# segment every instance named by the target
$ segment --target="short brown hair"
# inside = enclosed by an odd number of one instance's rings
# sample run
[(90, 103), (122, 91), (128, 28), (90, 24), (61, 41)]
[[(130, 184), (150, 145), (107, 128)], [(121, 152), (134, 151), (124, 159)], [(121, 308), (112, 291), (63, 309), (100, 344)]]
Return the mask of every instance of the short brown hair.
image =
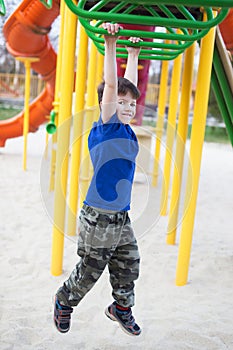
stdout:
[[(122, 77), (118, 77), (118, 95), (125, 95), (129, 92), (131, 93), (134, 99), (138, 99), (140, 96), (140, 92), (136, 86), (130, 81), (127, 79)], [(98, 95), (98, 100), (99, 104), (102, 100), (105, 84), (104, 80), (103, 82), (99, 84), (97, 91)]]

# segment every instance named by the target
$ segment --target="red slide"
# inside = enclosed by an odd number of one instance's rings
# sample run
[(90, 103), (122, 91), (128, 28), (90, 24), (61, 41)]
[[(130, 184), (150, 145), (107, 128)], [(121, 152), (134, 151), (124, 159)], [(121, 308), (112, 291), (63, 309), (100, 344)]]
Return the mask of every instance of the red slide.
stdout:
[(225, 43), (227, 49), (227, 51), (228, 49), (233, 57), (233, 8), (231, 8), (227, 16), (222, 23), (221, 22), (219, 26), (221, 33), (221, 34)]
[[(8, 19), (3, 28), (4, 35), (6, 39), (8, 51), (14, 56), (39, 57), (39, 61), (31, 64), (32, 69), (41, 75), (46, 82), (45, 88), (39, 96), (34, 100), (30, 106), (30, 116), (29, 131), (34, 132), (38, 129), (39, 125), (46, 121), (46, 117), (50, 112), (52, 108), (52, 104), (54, 97), (54, 93), (56, 69), (56, 53), (52, 47), (48, 37), (48, 33), (51, 29), (51, 25), (60, 12), (59, 4), (60, 0), (53, 0), (53, 5), (52, 9), (48, 9), (38, 0), (24, 0)], [(24, 111), (10, 119), (4, 121), (0, 121), (0, 147), (4, 147), (6, 139), (23, 135), (23, 123)]]
[[(147, 85), (148, 81), (149, 75), (150, 60), (139, 60), (138, 79), (138, 87), (141, 93), (140, 97), (137, 101), (137, 106), (136, 115), (133, 121), (135, 126), (136, 125), (142, 125), (142, 122), (144, 111), (145, 102)], [(154, 31), (155, 27), (153, 26), (134, 25), (130, 24), (122, 24), (122, 25), (124, 29), (143, 30), (150, 31)], [(117, 61), (117, 70), (118, 76), (124, 76), (124, 74), (126, 66), (126, 62), (127, 60), (122, 58), (118, 58)], [(144, 38), (144, 41), (150, 41), (153, 39), (148, 39)]]

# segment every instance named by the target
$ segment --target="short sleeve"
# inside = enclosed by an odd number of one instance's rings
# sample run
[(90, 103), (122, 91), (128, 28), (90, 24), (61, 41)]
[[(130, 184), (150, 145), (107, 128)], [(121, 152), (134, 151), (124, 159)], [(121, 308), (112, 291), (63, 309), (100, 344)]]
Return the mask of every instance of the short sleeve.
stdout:
[(121, 123), (119, 119), (118, 118), (117, 114), (115, 112), (110, 119), (105, 123), (103, 123), (102, 118), (100, 113), (100, 117), (99, 122), (103, 125), (108, 124)]
[(117, 114), (115, 112), (114, 115), (110, 118), (108, 122), (104, 123), (102, 122), (101, 115), (98, 121), (95, 125), (97, 128), (99, 133), (106, 134), (113, 133), (117, 131), (121, 127), (122, 123), (118, 118)]

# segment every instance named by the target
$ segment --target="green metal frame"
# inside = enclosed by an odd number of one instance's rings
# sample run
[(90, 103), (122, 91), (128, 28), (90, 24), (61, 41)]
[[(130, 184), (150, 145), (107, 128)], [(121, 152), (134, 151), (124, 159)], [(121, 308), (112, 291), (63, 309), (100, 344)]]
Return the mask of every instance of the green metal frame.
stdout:
[[(119, 35), (126, 37), (135, 36), (139, 36), (143, 38), (151, 39), (151, 41), (144, 41), (133, 45), (142, 47), (140, 54), (139, 59), (145, 59), (170, 60), (175, 58), (186, 49), (193, 44), (194, 41), (207, 34), (209, 29), (206, 29), (201, 32), (201, 36), (195, 28), (192, 32), (185, 28), (179, 28), (180, 34), (173, 28), (169, 28), (167, 27), (164, 33), (159, 32), (139, 31), (135, 34), (135, 30), (126, 30), (124, 29), (119, 31)], [(93, 24), (91, 24), (83, 18), (79, 18), (80, 22), (85, 28), (88, 35), (94, 42), (98, 50), (104, 55), (104, 40), (102, 36), (106, 31), (100, 27), (104, 21), (99, 21)], [(117, 39), (117, 57), (127, 57), (127, 50), (123, 47), (129, 44), (128, 40), (122, 39)]]
[(51, 9), (53, 4), (53, 0), (40, 0), (41, 4), (42, 2), (46, 8)]
[[(103, 35), (107, 33), (101, 26), (103, 22), (114, 22), (141, 25), (145, 25), (145, 30), (135, 31), (136, 30), (121, 29), (117, 35), (122, 37), (138, 36), (142, 38), (150, 39), (150, 41), (143, 41), (134, 45), (142, 47), (140, 54), (139, 59), (149, 59), (170, 60), (175, 58), (186, 49), (191, 46), (194, 41), (199, 40), (206, 35), (210, 28), (215, 26), (225, 18), (228, 12), (228, 7), (232, 7), (232, 0), (225, 0), (221, 1), (213, 0), (199, 0), (194, 1), (188, 0), (183, 1), (179, 0), (174, 2), (170, 0), (160, 0), (156, 1), (148, 0), (134, 0), (133, 3), (123, 0), (102, 0), (98, 1), (86, 0), (80, 0), (77, 5), (73, 0), (64, 0), (68, 6), (79, 18), (80, 23), (84, 26), (88, 35), (94, 42), (99, 52), (104, 54), (104, 42)], [(128, 44), (128, 40), (118, 38), (117, 43), (117, 57), (127, 57), (127, 52), (124, 46)], [(162, 27), (166, 29), (165, 33), (146, 31), (145, 22), (147, 26)], [(194, 9), (196, 10), (200, 8), (200, 19), (195, 18), (192, 13)], [(213, 7), (218, 7), (218, 13), (214, 17)], [(205, 12), (207, 18), (204, 22), (202, 12)], [(144, 14), (140, 15), (142, 8)]]
[[(193, 8), (197, 6), (199, 7), (203, 7), (207, 13), (208, 20), (204, 22), (201, 20), (197, 20), (193, 17), (188, 8), (185, 7), (182, 2), (180, 6), (171, 1), (152, 1), (134, 0), (133, 3), (123, 0), (115, 0), (113, 3), (112, 0), (105, 0), (95, 1), (80, 0), (77, 5), (71, 0), (65, 0), (68, 7), (78, 16), (86, 19), (93, 20), (111, 21), (121, 23), (148, 25), (152, 25), (164, 27), (169, 26), (167, 27), (184, 28), (209, 29), (217, 24), (224, 19), (229, 9), (232, 5), (232, 1), (228, 0), (228, 8), (223, 8), (223, 6), (219, 5), (222, 8), (216, 17), (213, 16), (212, 11), (211, 0), (207, 1), (195, 1), (200, 4), (195, 6), (191, 1), (184, 1), (186, 6), (186, 2)], [(181, 19), (175, 16), (166, 5), (170, 5), (177, 8), (185, 19)], [(143, 8), (148, 11), (148, 15), (140, 15), (140, 8)], [(161, 17), (155, 9), (155, 4), (165, 16), (166, 17)], [(106, 6), (109, 5), (116, 4), (110, 11), (106, 12)], [(88, 5), (92, 4), (94, 5), (87, 10), (84, 6), (88, 3)], [(138, 14), (133, 14), (132, 12), (137, 10), (139, 8)]]
[(222, 116), (225, 123), (226, 127), (232, 146), (233, 146), (233, 97), (232, 92), (227, 79), (217, 46), (216, 44), (215, 46), (213, 60), (213, 64), (211, 80), (212, 85), (215, 96)]
[(4, 0), (0, 0), (0, 15), (3, 16), (6, 14), (6, 9), (5, 5)]
[[(158, 43), (145, 41), (143, 43), (143, 48), (141, 49), (139, 59), (147, 59), (151, 60), (156, 59), (170, 60), (176, 58), (179, 54), (183, 52), (186, 47), (190, 46), (193, 42), (186, 42), (185, 44), (180, 41), (178, 42), (170, 43), (156, 42)], [(104, 39), (100, 35), (96, 35), (92, 32), (86, 29), (88, 35), (94, 42), (99, 52), (104, 55)], [(117, 47), (117, 57), (127, 58), (127, 51), (125, 46), (129, 45), (129, 41), (125, 39), (119, 39), (117, 42), (118, 46)], [(132, 36), (136, 33), (132, 31), (125, 31), (125, 36)], [(137, 43), (135, 44), (130, 44), (133, 46), (138, 46), (141, 44)], [(149, 32), (145, 32), (147, 33), (154, 34)], [(163, 33), (158, 33), (161, 34)]]

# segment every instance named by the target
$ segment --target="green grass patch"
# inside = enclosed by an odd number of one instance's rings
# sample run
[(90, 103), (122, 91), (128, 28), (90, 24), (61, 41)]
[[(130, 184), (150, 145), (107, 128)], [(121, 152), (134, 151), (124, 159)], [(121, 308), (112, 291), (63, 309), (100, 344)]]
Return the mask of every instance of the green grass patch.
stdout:
[[(230, 143), (230, 139), (227, 133), (227, 131), (225, 127), (213, 126), (209, 126), (207, 125), (205, 129), (205, 136), (204, 140), (207, 142), (226, 143)], [(148, 125), (154, 127), (155, 127), (155, 120), (143, 120), (142, 126), (143, 125)], [(191, 125), (189, 125), (188, 128), (188, 133), (187, 138), (189, 139), (191, 135)], [(166, 121), (164, 124), (164, 128), (166, 129)], [(164, 134), (165, 136), (165, 131)]]
[(6, 120), (11, 118), (18, 114), (22, 109), (9, 108), (5, 108), (1, 106), (0, 107), (0, 120)]
[[(230, 143), (230, 139), (228, 135), (225, 127), (214, 126), (210, 126), (206, 125), (205, 130), (205, 135), (204, 139), (206, 142), (225, 143)], [(188, 130), (188, 138), (190, 138), (191, 134), (191, 125), (189, 125)]]
[(206, 126), (205, 131), (205, 141), (210, 142), (226, 143), (230, 142), (230, 139), (227, 133), (226, 128), (214, 126)]

